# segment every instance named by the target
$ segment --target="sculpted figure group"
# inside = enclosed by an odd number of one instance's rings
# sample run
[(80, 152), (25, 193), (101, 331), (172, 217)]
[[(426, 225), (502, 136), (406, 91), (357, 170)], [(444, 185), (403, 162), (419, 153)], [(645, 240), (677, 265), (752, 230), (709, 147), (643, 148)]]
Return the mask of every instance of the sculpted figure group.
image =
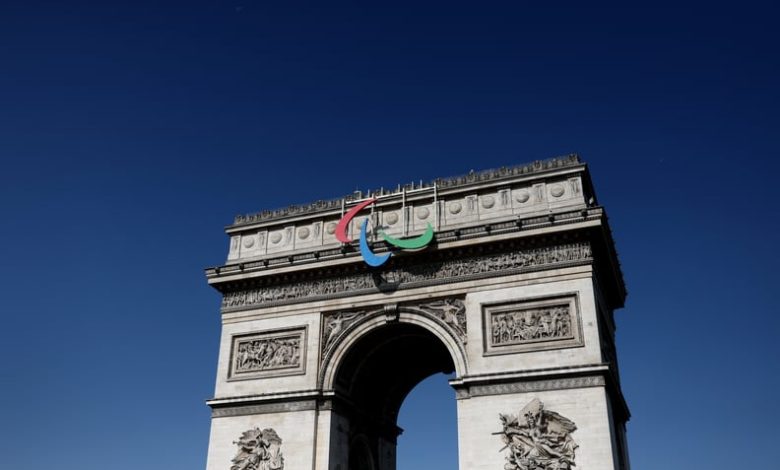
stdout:
[(492, 343), (499, 345), (504, 344), (519, 343), (528, 341), (571, 337), (571, 320), (568, 306), (558, 306), (494, 314), (492, 321)]
[(274, 429), (269, 428), (262, 430), (256, 427), (243, 433), (238, 441), (233, 442), (240, 448), (237, 454), (232, 460), (232, 465), (229, 470), (283, 470), (284, 466), (284, 460), (280, 448), (282, 441)]
[(236, 357), (235, 372), (246, 372), (300, 365), (300, 340), (297, 338), (268, 338), (266, 339), (260, 339), (239, 343), (238, 350)]
[[(592, 257), (590, 245), (585, 242), (569, 244), (481, 256), (449, 260), (440, 264), (415, 266), (388, 271), (382, 275), (393, 278), (393, 284), (402, 285), (412, 283), (454, 278), (548, 264), (578, 261)], [(326, 278), (231, 292), (224, 294), (222, 302), (222, 308), (228, 309), (272, 302), (288, 301), (310, 297), (353, 293), (360, 290), (369, 290), (376, 289), (376, 283), (373, 275), (369, 273), (359, 273), (352, 275)]]
[(537, 399), (533, 400), (521, 410), (518, 415), (499, 415), (504, 429), (496, 434), (502, 435), (502, 439), (505, 444), (504, 449), (508, 450), (504, 470), (569, 470), (575, 466), (575, 451), (578, 446), (570, 436), (578, 427), (570, 420), (553, 411), (545, 410), (542, 402)]
[[(407, 306), (421, 310), (440, 319), (454, 330), (462, 340), (466, 340), (466, 324), (465, 305), (462, 299), (454, 298), (449, 298), (420, 304), (413, 304)], [(323, 351), (327, 351), (336, 341), (343, 332), (370, 312), (363, 310), (351, 312), (341, 312), (325, 316), (324, 320), (325, 324), (321, 342)]]

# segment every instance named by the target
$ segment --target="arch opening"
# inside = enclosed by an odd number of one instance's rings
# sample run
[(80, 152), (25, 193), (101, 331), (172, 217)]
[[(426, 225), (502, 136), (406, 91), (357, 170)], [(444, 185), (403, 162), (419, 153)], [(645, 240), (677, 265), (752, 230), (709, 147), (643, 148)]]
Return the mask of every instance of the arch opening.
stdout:
[(404, 402), (399, 413), (398, 424), (405, 431), (399, 436), (397, 448), (397, 467), (401, 470), (428, 470), (433, 469), (456, 470), (459, 464), (458, 459), (457, 403), (454, 390), (448, 382), (453, 377), (442, 374), (435, 374), (425, 379), (412, 390)]
[(423, 380), (437, 373), (452, 374), (455, 370), (455, 363), (446, 345), (430, 331), (420, 326), (407, 323), (390, 323), (369, 331), (353, 343), (342, 358), (335, 372), (334, 389), (338, 404), (334, 409), (346, 425), (341, 428), (349, 447), (347, 469), (352, 470), (396, 470), (396, 446), (398, 437), (403, 431), (397, 424), (400, 408), (408, 394)]

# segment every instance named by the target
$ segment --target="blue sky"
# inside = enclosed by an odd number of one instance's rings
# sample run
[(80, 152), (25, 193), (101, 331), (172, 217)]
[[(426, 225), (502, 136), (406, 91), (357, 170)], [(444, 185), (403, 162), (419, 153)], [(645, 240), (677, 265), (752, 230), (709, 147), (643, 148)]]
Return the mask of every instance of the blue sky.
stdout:
[[(578, 152), (589, 163), (601, 203), (607, 207), (629, 292), (626, 308), (618, 313), (618, 343), (624, 391), (633, 415), (627, 434), (634, 469), (765, 468), (780, 436), (777, 281), (779, 75), (777, 13), (769, 3), (653, 3), (639, 9), (622, 3), (545, 6), (544, 2), (416, 2), (369, 3), (215, 2), (3, 2), (0, 6), (0, 204), (2, 219), (0, 287), (0, 398), (5, 406), (0, 424), (0, 466), (4, 469), (204, 469), (210, 418), (204, 402), (213, 394), (219, 330), (219, 296), (206, 285), (203, 268), (223, 263), (228, 247), (222, 228), (237, 214), (338, 196), (351, 192)], [(442, 375), (420, 384), (402, 408), (399, 470), (455, 468), (454, 396)]]

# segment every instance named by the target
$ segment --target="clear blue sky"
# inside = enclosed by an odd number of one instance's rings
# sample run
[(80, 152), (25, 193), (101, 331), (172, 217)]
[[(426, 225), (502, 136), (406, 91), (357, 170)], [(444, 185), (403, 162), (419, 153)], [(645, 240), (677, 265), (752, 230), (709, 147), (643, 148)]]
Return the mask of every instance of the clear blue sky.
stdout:
[[(224, 262), (228, 244), (222, 229), (235, 215), (374, 188), (578, 152), (590, 164), (601, 203), (608, 208), (629, 291), (627, 307), (617, 315), (623, 388), (633, 413), (628, 429), (633, 469), (764, 468), (777, 462), (772, 453), (780, 439), (778, 279), (778, 111), (780, 107), (777, 10), (753, 2), (684, 4), (653, 2), (640, 10), (616, 4), (545, 7), (546, 2), (319, 2), (319, 6), (290, 2), (96, 2), (26, 1), (0, 3), (0, 295), (0, 400), (0, 469), (157, 470), (204, 469), (210, 418), (204, 400), (212, 397), (219, 335), (219, 296), (206, 285), (203, 268)], [(442, 377), (423, 383), (402, 408), (400, 470), (455, 468), (454, 397)]]

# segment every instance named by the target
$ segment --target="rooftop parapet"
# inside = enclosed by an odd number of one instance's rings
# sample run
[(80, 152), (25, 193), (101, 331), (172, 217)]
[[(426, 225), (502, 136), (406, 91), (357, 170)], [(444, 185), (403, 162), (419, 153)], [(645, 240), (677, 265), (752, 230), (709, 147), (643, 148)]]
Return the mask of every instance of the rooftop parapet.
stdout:
[(349, 236), (353, 239), (357, 238), (357, 231), (365, 218), (371, 218), (372, 225), (381, 229), (390, 236), (402, 238), (421, 234), (430, 223), (436, 231), (463, 228), (484, 223), (543, 215), (587, 206), (595, 197), (591, 189), (585, 166), (576, 154), (526, 164), (470, 173), (462, 176), (437, 179), (429, 183), (402, 185), (393, 190), (359, 191), (341, 198), (237, 217), (234, 224), (225, 229), (231, 237), (227, 262), (231, 263), (248, 261), (337, 247), (341, 245), (335, 235), (338, 220), (353, 206), (372, 197), (377, 202), (354, 218), (348, 229)]
[(462, 187), (482, 183), (500, 181), (504, 179), (520, 176), (536, 175), (558, 169), (583, 165), (577, 154), (571, 154), (525, 164), (471, 172), (467, 174), (453, 177), (439, 178), (427, 183), (422, 182), (399, 185), (393, 190), (382, 188), (371, 191), (356, 191), (351, 194), (338, 198), (316, 201), (308, 204), (294, 205), (273, 210), (266, 210), (255, 213), (243, 215), (237, 215), (229, 229), (261, 222), (276, 220), (334, 209), (340, 209), (343, 202), (349, 203), (374, 196), (385, 197), (422, 189), (431, 189), (435, 187), (442, 189)]

